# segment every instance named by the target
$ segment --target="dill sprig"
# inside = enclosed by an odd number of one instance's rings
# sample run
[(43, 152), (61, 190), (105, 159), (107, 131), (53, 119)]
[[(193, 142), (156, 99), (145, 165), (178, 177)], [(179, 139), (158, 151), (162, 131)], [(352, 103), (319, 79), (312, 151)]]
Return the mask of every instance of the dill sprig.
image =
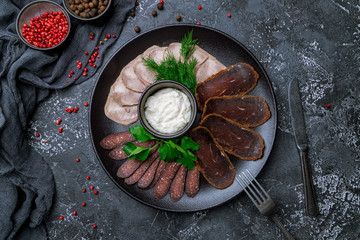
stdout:
[(141, 58), (150, 71), (156, 72), (155, 80), (172, 80), (181, 83), (187, 87), (195, 94), (196, 80), (195, 72), (195, 68), (197, 64), (197, 60), (193, 57), (191, 57), (195, 50), (195, 46), (198, 44), (198, 40), (193, 40), (192, 35), (193, 31), (191, 31), (185, 35), (181, 42), (180, 54), (183, 59), (176, 60), (174, 56), (171, 52), (167, 52), (165, 59), (159, 66), (152, 57), (145, 58)]

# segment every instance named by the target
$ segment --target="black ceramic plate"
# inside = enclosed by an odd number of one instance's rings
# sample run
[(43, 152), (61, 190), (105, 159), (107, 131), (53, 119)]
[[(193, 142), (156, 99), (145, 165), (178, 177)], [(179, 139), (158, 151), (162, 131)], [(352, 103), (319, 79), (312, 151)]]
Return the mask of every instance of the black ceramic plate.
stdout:
[(233, 38), (217, 30), (208, 27), (193, 25), (172, 25), (170, 26), (160, 27), (142, 34), (131, 40), (115, 53), (101, 73), (93, 92), (90, 116), (90, 130), (94, 148), (99, 161), (109, 177), (113, 180), (115, 184), (131, 197), (143, 203), (156, 208), (170, 211), (185, 212), (202, 210), (217, 206), (226, 202), (238, 195), (243, 189), (236, 181), (229, 187), (223, 190), (216, 189), (211, 186), (202, 178), (199, 192), (194, 198), (190, 198), (184, 195), (180, 201), (172, 203), (168, 194), (164, 199), (158, 200), (152, 197), (153, 189), (145, 190), (139, 189), (136, 185), (130, 186), (126, 185), (123, 180), (116, 176), (116, 172), (123, 161), (116, 161), (109, 158), (108, 155), (109, 151), (101, 148), (99, 143), (105, 136), (128, 129), (128, 127), (123, 126), (112, 121), (105, 116), (104, 111), (104, 106), (111, 86), (114, 82), (125, 65), (152, 45), (166, 46), (173, 42), (180, 42), (183, 36), (191, 30), (193, 30), (193, 38), (199, 39), (199, 46), (218, 59), (222, 63), (227, 66), (240, 62), (245, 62), (253, 66), (260, 75), (257, 86), (248, 94), (260, 96), (265, 99), (269, 106), (272, 114), (271, 118), (264, 124), (254, 129), (259, 132), (264, 139), (265, 143), (265, 147), (263, 157), (256, 161), (245, 161), (231, 157), (237, 173), (247, 169), (255, 176), (260, 172), (268, 158), (274, 142), (277, 123), (277, 114), (275, 98), (270, 81), (266, 73), (260, 64), (255, 58), (243, 45)]

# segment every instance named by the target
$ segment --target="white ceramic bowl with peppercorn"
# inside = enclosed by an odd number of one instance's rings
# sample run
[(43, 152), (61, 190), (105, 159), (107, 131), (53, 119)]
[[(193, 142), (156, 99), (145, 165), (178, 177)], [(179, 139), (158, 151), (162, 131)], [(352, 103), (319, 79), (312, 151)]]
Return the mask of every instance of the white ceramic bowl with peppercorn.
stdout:
[(63, 0), (63, 4), (70, 15), (80, 21), (93, 22), (100, 21), (109, 11), (112, 0)]
[(16, 30), (21, 40), (28, 46), (37, 50), (52, 50), (61, 46), (66, 40), (70, 34), (71, 24), (70, 16), (67, 13), (60, 5), (51, 1), (43, 0), (35, 1), (28, 4), (19, 12), (16, 22)]

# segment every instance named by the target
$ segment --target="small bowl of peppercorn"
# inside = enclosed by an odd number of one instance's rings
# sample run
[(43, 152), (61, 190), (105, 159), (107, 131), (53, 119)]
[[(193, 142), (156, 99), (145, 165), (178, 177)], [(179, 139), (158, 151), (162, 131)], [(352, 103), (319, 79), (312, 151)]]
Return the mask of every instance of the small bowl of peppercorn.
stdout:
[(28, 46), (37, 50), (52, 50), (61, 46), (66, 40), (70, 34), (71, 24), (70, 17), (62, 6), (54, 2), (46, 0), (41, 0), (32, 2), (23, 7), (19, 13), (16, 20), (16, 28), (19, 38)]
[(70, 15), (79, 21), (94, 22), (101, 21), (99, 20), (104, 18), (103, 17), (109, 10), (112, 0), (63, 0), (63, 4)]

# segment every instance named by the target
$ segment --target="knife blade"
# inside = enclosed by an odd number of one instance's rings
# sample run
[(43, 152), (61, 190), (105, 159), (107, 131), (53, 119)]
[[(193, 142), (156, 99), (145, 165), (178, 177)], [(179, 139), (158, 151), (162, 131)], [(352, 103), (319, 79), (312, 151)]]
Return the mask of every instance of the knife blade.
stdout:
[(300, 151), (302, 172), (304, 187), (305, 202), (306, 210), (307, 215), (312, 216), (318, 215), (318, 205), (315, 191), (313, 183), (311, 171), (307, 155), (307, 151), (309, 147), (306, 132), (306, 127), (303, 112), (299, 86), (298, 81), (296, 78), (290, 82), (288, 94), (290, 110), (292, 126), (298, 150)]

